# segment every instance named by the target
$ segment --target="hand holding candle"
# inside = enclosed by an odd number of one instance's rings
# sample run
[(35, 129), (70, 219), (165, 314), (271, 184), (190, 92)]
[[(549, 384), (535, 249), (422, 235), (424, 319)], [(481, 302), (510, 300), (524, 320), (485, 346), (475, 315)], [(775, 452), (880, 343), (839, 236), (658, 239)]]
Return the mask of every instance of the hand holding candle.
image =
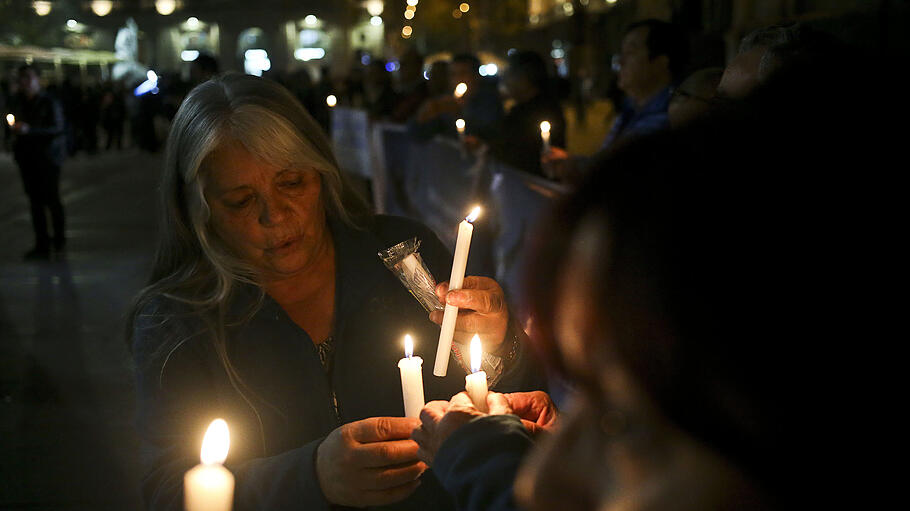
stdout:
[(470, 354), (472, 374), (466, 375), (466, 391), (475, 407), (481, 412), (488, 413), (489, 409), (487, 403), (488, 386), (487, 385), (487, 376), (485, 372), (480, 370), (482, 359), (482, 348), (479, 336), (475, 335), (471, 341), (470, 350)]
[(551, 126), (548, 121), (542, 121), (540, 124), (541, 137), (542, 141), (542, 152), (545, 153), (549, 152), (550, 148), (550, 134)]
[(208, 428), (204, 437), (201, 452), (201, 463), (187, 472), (184, 477), (185, 509), (189, 511), (230, 511), (233, 502), (234, 476), (221, 464), (225, 461), (229, 447), (229, 432), (227, 424), (223, 419), (215, 419)]
[[(480, 207), (475, 207), (469, 215), (459, 225), (453, 264), (449, 282), (449, 289), (460, 289), (463, 283), (465, 270), (473, 231), (473, 223), (480, 214)], [(441, 377), (446, 376), (458, 311), (454, 305), (446, 304), (437, 348), (437, 352), (434, 367), (434, 375)]]
[(423, 383), (422, 378), (422, 357), (413, 357), (413, 338), (409, 335), (405, 335), (404, 343), (405, 345), (405, 357), (400, 360), (398, 364), (401, 380), (405, 413), (405, 417), (409, 417), (418, 418), (421, 410), (425, 404)]

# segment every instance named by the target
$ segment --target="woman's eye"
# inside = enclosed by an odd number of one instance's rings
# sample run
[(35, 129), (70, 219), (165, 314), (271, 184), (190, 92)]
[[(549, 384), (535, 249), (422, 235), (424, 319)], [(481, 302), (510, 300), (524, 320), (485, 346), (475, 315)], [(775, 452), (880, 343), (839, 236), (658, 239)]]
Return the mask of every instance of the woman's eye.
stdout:
[(247, 196), (239, 200), (227, 201), (227, 206), (236, 209), (240, 209), (248, 205), (252, 200), (252, 196)]
[(294, 179), (281, 182), (280, 184), (282, 187), (291, 188), (296, 187), (301, 185), (303, 181), (302, 178), (298, 178)]

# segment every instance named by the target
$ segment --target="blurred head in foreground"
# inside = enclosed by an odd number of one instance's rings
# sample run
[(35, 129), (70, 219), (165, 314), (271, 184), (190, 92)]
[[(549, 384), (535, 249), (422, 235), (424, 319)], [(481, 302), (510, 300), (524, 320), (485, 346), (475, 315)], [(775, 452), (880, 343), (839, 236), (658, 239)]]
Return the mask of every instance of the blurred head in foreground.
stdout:
[[(529, 509), (673, 510), (786, 509), (794, 494), (816, 495), (803, 474), (823, 480), (837, 468), (825, 462), (832, 431), (846, 434), (829, 396), (842, 400), (842, 389), (821, 391), (814, 384), (833, 385), (846, 361), (838, 359), (828, 343), (865, 323), (856, 302), (868, 295), (852, 290), (864, 266), (858, 254), (877, 253), (874, 229), (885, 216), (859, 205), (861, 198), (884, 195), (883, 166), (868, 165), (868, 154), (881, 155), (891, 147), (876, 112), (831, 109), (845, 91), (868, 90), (865, 73), (844, 81), (834, 60), (781, 70), (746, 100), (682, 129), (639, 140), (608, 157), (571, 196), (562, 201), (549, 223), (543, 226), (529, 281), (535, 338), (546, 360), (578, 387), (579, 397), (562, 428), (528, 460), (516, 483), (517, 498)], [(867, 132), (857, 133), (852, 126), (866, 126)]]

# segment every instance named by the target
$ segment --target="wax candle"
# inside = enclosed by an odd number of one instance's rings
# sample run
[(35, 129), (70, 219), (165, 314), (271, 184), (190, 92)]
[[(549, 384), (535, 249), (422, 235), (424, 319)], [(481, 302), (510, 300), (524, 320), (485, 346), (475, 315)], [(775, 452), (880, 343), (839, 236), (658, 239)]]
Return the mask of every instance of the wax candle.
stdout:
[[(473, 229), (473, 223), (480, 214), (480, 207), (475, 207), (469, 215), (459, 225), (454, 257), (449, 283), (449, 290), (454, 290), (462, 287)], [(446, 303), (437, 349), (433, 374), (440, 377), (446, 376), (448, 364), (457, 316), (458, 308)]]
[(454, 96), (457, 100), (463, 97), (467, 90), (467, 84), (463, 82), (462, 82), (458, 84), (457, 85), (454, 92)]
[(456, 127), (459, 138), (459, 139), (463, 140), (464, 139), (465, 131), (465, 120), (460, 118), (456, 120)]
[(424, 391), (422, 377), (422, 358), (413, 356), (413, 338), (409, 335), (405, 335), (404, 341), (405, 347), (405, 357), (399, 361), (398, 366), (400, 373), (405, 414), (406, 417), (411, 417), (418, 418), (421, 410), (425, 406)]
[(185, 499), (185, 510), (190, 511), (230, 511), (233, 501), (234, 477), (222, 464), (226, 458), (229, 447), (229, 432), (227, 424), (223, 419), (215, 419), (208, 428), (204, 437), (201, 452), (201, 463), (187, 472), (184, 479)]
[(471, 341), (470, 350), (470, 359), (472, 374), (466, 375), (466, 390), (474, 405), (479, 411), (486, 413), (489, 411), (486, 399), (488, 393), (487, 378), (486, 373), (480, 369), (482, 358), (482, 348), (479, 336), (475, 334)]
[(326, 104), (327, 102), (328, 107), (332, 108), (332, 107), (336, 106), (337, 102), (337, 98), (333, 95), (329, 95), (326, 99)]
[(11, 113), (10, 113), (6, 115), (6, 121), (9, 126), (13, 126), (15, 123), (15, 116)]
[(548, 121), (542, 121), (540, 124), (541, 137), (543, 143), (542, 148), (543, 152), (548, 152), (550, 148), (550, 132), (551, 126)]

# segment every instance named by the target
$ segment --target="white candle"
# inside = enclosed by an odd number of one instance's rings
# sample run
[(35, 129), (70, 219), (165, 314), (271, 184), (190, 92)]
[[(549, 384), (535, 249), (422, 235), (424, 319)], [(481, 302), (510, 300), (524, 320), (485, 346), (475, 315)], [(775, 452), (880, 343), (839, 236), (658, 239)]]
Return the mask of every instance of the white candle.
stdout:
[(13, 126), (15, 123), (15, 116), (11, 113), (10, 113), (6, 115), (6, 121), (9, 126)]
[(204, 437), (201, 452), (201, 463), (187, 472), (184, 479), (185, 501), (185, 510), (190, 511), (228, 511), (232, 508), (234, 484), (234, 477), (222, 464), (226, 458), (229, 447), (229, 431), (226, 422), (222, 419), (215, 419), (208, 428)]
[(488, 413), (489, 411), (486, 400), (488, 392), (487, 379), (486, 373), (480, 370), (482, 355), (481, 343), (478, 335), (475, 334), (471, 341), (470, 352), (472, 374), (466, 375), (466, 390), (474, 405), (478, 410), (484, 413)]
[(548, 121), (542, 121), (540, 125), (541, 136), (543, 144), (543, 152), (548, 152), (550, 148), (550, 132), (551, 126)]
[(399, 361), (398, 366), (400, 373), (404, 406), (405, 412), (405, 417), (410, 417), (419, 418), (420, 412), (425, 405), (424, 392), (422, 377), (422, 358), (413, 356), (413, 340), (410, 335), (405, 335), (404, 343), (405, 345), (405, 357)]
[(457, 100), (463, 97), (467, 90), (467, 84), (463, 82), (462, 82), (458, 84), (457, 85), (454, 92), (454, 96)]
[[(462, 287), (473, 229), (472, 223), (476, 220), (480, 213), (480, 207), (475, 207), (467, 217), (459, 225), (453, 264), (449, 281), (449, 290), (454, 290)], [(447, 303), (445, 307), (437, 349), (433, 374), (440, 377), (446, 376), (457, 316), (458, 308)]]
[(326, 104), (327, 102), (328, 107), (332, 108), (332, 107), (336, 106), (337, 102), (337, 98), (333, 95), (329, 95), (326, 99)]
[(465, 131), (465, 120), (460, 118), (456, 120), (456, 127), (460, 141), (464, 139)]

